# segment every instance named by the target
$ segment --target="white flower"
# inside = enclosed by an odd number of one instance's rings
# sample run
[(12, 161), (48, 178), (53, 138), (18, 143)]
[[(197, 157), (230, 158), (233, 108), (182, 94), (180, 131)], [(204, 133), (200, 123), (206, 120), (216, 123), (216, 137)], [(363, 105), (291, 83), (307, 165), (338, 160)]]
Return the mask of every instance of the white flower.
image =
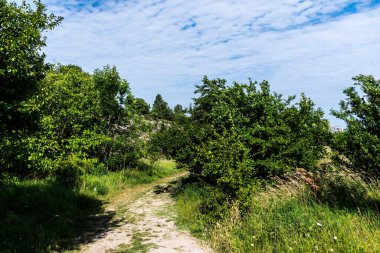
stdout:
[(316, 222), (317, 226), (322, 227), (322, 224), (318, 222), (317, 223)]
[(338, 239), (337, 236), (332, 237), (335, 239), (333, 240), (337, 240)]
[(332, 252), (334, 252), (334, 249), (329, 250)]
[(251, 246), (253, 247), (254, 245), (252, 242)]

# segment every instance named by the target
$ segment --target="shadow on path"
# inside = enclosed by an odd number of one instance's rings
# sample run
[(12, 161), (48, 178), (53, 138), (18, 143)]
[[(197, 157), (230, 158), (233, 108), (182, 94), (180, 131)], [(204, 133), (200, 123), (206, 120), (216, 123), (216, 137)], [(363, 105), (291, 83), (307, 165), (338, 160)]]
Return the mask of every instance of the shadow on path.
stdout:
[[(76, 249), (80, 243), (93, 240), (98, 235), (118, 225), (118, 221), (113, 221), (114, 212), (105, 212), (102, 206), (102, 202), (93, 197), (84, 195), (55, 183), (47, 181), (40, 181), (36, 182), (30, 181), (29, 182), (13, 183), (4, 186), (0, 186), (0, 252), (43, 252), (56, 251), (60, 252), (64, 249)], [(85, 238), (80, 240), (74, 238)]]

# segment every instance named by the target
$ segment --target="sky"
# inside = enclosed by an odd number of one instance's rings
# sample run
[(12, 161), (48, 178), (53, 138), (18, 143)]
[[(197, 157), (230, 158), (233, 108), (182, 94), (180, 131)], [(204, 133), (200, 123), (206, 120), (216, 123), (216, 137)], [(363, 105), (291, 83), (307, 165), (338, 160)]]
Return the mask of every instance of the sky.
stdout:
[(194, 85), (199, 84), (205, 74), (210, 78), (222, 78), (231, 81), (247, 82), (249, 77), (258, 81), (269, 80), (272, 90), (287, 95), (299, 95), (302, 91), (326, 112), (326, 116), (334, 126), (344, 124), (330, 115), (330, 110), (338, 107), (339, 100), (345, 99), (342, 90), (353, 84), (352, 77), (361, 74), (371, 74), (380, 80), (380, 0), (364, 1), (338, 0), (182, 0), (89, 0), (85, 1), (69, 0), (45, 0), (48, 10), (65, 18), (62, 24), (47, 34), (47, 46), (45, 50), (48, 62), (79, 65), (85, 70), (90, 72), (107, 64), (115, 65), (123, 78), (129, 81), (133, 93), (151, 103), (159, 92), (172, 107), (176, 104), (189, 105), (194, 97)]

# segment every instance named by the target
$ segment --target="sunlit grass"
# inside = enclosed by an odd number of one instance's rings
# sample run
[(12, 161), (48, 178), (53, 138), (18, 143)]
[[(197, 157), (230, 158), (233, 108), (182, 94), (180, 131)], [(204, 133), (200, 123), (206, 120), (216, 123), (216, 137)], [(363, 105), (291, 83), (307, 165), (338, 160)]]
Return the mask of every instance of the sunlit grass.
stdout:
[(95, 174), (91, 174), (83, 176), (80, 191), (85, 194), (101, 196), (105, 197), (111, 195), (115, 194), (126, 188), (129, 188), (137, 185), (150, 183), (156, 180), (175, 173), (179, 171), (176, 166), (175, 161), (169, 160), (159, 160), (152, 164), (147, 161), (144, 161), (139, 169), (126, 169), (121, 171), (115, 172), (110, 172)]
[[(343, 178), (337, 179), (332, 176), (329, 181), (320, 183), (322, 188), (320, 194), (325, 196), (318, 196), (302, 183), (285, 184), (277, 187), (258, 190), (252, 193), (252, 197), (247, 208), (242, 212), (237, 208), (238, 202), (230, 205), (225, 201), (225, 205), (212, 202), (215, 197), (215, 188), (198, 182), (184, 185), (178, 192), (177, 200), (178, 223), (187, 228), (196, 235), (207, 239), (217, 252), (379, 252), (380, 246), (380, 215), (379, 210), (380, 198), (378, 182), (366, 183), (359, 178), (345, 178), (346, 182), (342, 183)], [(348, 189), (348, 196), (342, 186), (354, 185), (363, 184), (364, 194), (360, 188), (361, 199), (356, 198), (355, 188)], [(339, 186), (339, 192), (334, 192), (331, 188)], [(354, 196), (349, 199), (349, 195)]]

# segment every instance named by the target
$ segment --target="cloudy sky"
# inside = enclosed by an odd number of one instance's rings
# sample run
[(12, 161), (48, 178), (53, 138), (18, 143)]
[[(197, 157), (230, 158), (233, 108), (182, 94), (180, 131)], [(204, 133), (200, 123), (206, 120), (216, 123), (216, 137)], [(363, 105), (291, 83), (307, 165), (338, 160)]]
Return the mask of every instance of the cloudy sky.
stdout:
[(90, 0), (86, 1), (70, 0), (44, 0), (49, 10), (66, 18), (61, 25), (48, 34), (47, 58), (51, 63), (76, 64), (91, 72), (96, 68), (109, 64), (117, 66), (121, 76), (129, 81), (134, 93), (152, 103), (156, 94), (160, 92), (170, 105), (181, 104), (188, 106), (193, 96), (194, 86), (206, 75), (213, 78), (218, 77), (233, 81), (246, 82), (249, 77), (259, 81), (264, 79), (270, 81), (273, 90), (289, 95), (304, 92), (323, 108), (334, 125), (343, 124), (329, 115), (330, 108), (337, 108), (338, 101), (343, 98), (342, 90), (352, 83), (351, 78), (358, 74), (371, 74), (380, 79), (380, 0), (366, 1), (336, 0), (180, 0)]

